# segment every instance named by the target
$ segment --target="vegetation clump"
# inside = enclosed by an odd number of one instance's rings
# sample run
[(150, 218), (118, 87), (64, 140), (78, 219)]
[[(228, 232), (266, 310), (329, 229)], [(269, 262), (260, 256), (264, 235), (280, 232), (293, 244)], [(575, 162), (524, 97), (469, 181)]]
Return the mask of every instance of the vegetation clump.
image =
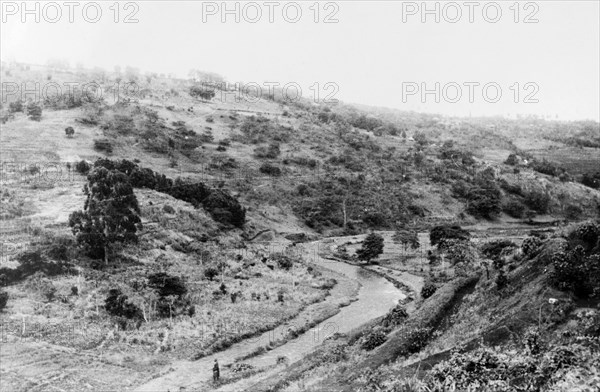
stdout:
[(383, 237), (375, 233), (370, 233), (365, 239), (362, 244), (361, 248), (356, 251), (356, 254), (359, 260), (366, 261), (364, 262), (369, 263), (372, 259), (376, 258), (383, 253), (384, 243)]

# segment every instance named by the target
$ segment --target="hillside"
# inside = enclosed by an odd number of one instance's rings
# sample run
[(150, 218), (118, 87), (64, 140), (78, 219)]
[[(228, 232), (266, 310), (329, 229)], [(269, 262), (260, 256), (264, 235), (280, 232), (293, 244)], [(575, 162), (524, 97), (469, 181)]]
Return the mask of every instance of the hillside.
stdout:
[[(553, 257), (584, 240), (571, 233), (600, 217), (600, 129), (598, 123), (545, 121), (539, 119), (455, 118), (338, 103), (316, 103), (304, 99), (286, 100), (281, 91), (256, 99), (236, 99), (218, 85), (161, 76), (60, 69), (35, 70), (19, 65), (0, 71), (13, 83), (94, 83), (99, 89), (47, 97), (33, 103), (20, 94), (8, 94), (0, 109), (2, 172), (2, 243), (0, 313), (2, 324), (2, 378), (10, 390), (43, 390), (50, 385), (64, 390), (133, 389), (168, 379), (219, 356), (236, 359), (224, 371), (222, 390), (397, 390), (402, 383), (435, 390), (452, 375), (458, 391), (475, 381), (450, 369), (481, 365), (484, 357), (500, 363), (518, 352), (518, 357), (498, 379), (522, 380), (515, 369), (532, 365), (551, 373), (543, 358), (564, 349), (581, 359), (538, 388), (566, 391), (576, 378), (589, 387), (598, 386), (597, 330), (584, 323), (597, 323), (597, 294), (547, 278), (557, 266)], [(285, 358), (268, 356), (355, 303), (369, 309), (368, 279), (376, 279), (387, 302), (376, 308), (378, 316), (351, 331), (333, 334), (288, 368)], [(370, 232), (381, 233), (385, 250), (370, 261), (356, 257)], [(597, 232), (585, 250), (586, 274), (598, 273)], [(435, 228), (451, 232), (456, 224), (468, 233), (469, 240), (434, 241)], [(529, 332), (545, 343), (544, 349), (533, 353), (519, 343)], [(214, 386), (192, 377), (187, 384), (208, 391)], [(263, 337), (275, 330), (267, 344), (248, 342)], [(511, 241), (495, 253), (492, 241)], [(433, 285), (435, 293), (423, 299), (423, 290)]]

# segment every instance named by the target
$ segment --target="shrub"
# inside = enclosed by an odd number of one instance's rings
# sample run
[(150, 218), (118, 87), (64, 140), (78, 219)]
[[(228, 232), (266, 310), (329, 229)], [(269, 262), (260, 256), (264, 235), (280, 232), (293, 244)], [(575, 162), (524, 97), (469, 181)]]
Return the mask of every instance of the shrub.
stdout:
[(111, 142), (107, 139), (96, 139), (98, 140), (94, 140), (94, 148), (95, 150), (104, 152), (108, 154), (112, 153), (113, 152), (113, 148)]
[(205, 87), (199, 86), (191, 86), (189, 92), (190, 96), (197, 98), (200, 98), (204, 100), (210, 100), (214, 97), (216, 93), (215, 93), (214, 89), (209, 89)]
[(496, 240), (485, 243), (481, 248), (482, 252), (485, 256), (489, 258), (494, 259), (501, 256), (505, 251), (518, 247), (513, 241), (503, 239), (505, 240)]
[(591, 188), (596, 189), (600, 189), (600, 171), (594, 173), (590, 172), (588, 173), (584, 173), (582, 177), (580, 182), (584, 185)]
[(244, 225), (245, 221), (246, 210), (240, 204), (237, 200), (222, 190), (213, 190), (210, 194), (203, 202), (204, 208), (210, 213), (214, 220), (224, 224), (230, 224), (236, 227), (241, 227)]
[(492, 182), (487, 181), (480, 186), (470, 188), (467, 194), (468, 203), (467, 212), (476, 217), (479, 217), (487, 219), (493, 219), (501, 212), (501, 193), (497, 186)]
[(281, 153), (280, 149), (279, 144), (275, 143), (271, 143), (268, 147), (266, 146), (261, 146), (257, 147), (254, 151), (255, 156), (258, 158), (264, 158), (273, 159), (277, 158), (280, 154)]
[(508, 279), (505, 274), (503, 270), (500, 270), (496, 278), (496, 286), (498, 290), (503, 290), (508, 284)]
[(129, 319), (136, 319), (140, 320), (143, 319), (142, 313), (140, 309), (136, 306), (128, 301), (128, 296), (122, 293), (120, 289), (113, 289), (115, 288), (109, 290), (109, 293), (105, 300), (105, 308), (108, 313), (114, 316), (123, 317)]
[(518, 218), (519, 219), (524, 217), (525, 211), (526, 209), (524, 205), (520, 202), (516, 200), (512, 200), (507, 202), (502, 206), (503, 213), (504, 212), (508, 215), (514, 218)]
[(532, 191), (526, 195), (524, 202), (530, 209), (539, 213), (544, 214), (548, 211), (551, 200), (549, 195), (543, 192), (537, 191)]
[(600, 249), (598, 249), (600, 246), (599, 239), (600, 241), (600, 227), (598, 223), (591, 222), (587, 222), (579, 225), (570, 232), (567, 237), (569, 242), (572, 246), (581, 245), (583, 246), (586, 252), (593, 252), (598, 253)]
[(259, 169), (260, 172), (266, 174), (270, 176), (277, 177), (281, 175), (281, 169), (277, 166), (273, 165), (269, 163), (263, 163)]
[(215, 277), (219, 275), (219, 271), (214, 267), (206, 267), (204, 271), (204, 276), (210, 281), (212, 281), (214, 278)]
[(406, 310), (401, 304), (397, 305), (391, 310), (386, 314), (382, 320), (381, 325), (385, 328), (398, 326), (408, 318), (408, 314)]
[(542, 241), (540, 238), (536, 237), (528, 237), (526, 238), (525, 238), (521, 246), (521, 248), (525, 257), (529, 259), (535, 256), (541, 247)]
[(435, 284), (430, 281), (429, 281), (424, 284), (424, 285), (421, 291), (421, 295), (423, 299), (426, 299), (430, 297), (436, 292), (437, 288)]
[(174, 296), (181, 298), (185, 294), (187, 293), (187, 289), (181, 277), (170, 275), (164, 272), (160, 272), (158, 273), (154, 273), (148, 276), (148, 285), (156, 290), (161, 297)]
[(570, 204), (565, 207), (564, 213), (566, 218), (574, 220), (580, 218), (583, 213), (583, 212), (582, 208), (576, 205)]
[(470, 238), (470, 233), (457, 225), (439, 225), (441, 226), (436, 226), (430, 230), (430, 241), (432, 246), (438, 245), (442, 240), (446, 239), (469, 240)]
[(24, 106), (22, 101), (18, 100), (19, 101), (16, 101), (9, 103), (9, 111), (10, 113), (23, 112), (24, 110)]
[(532, 169), (543, 174), (554, 176), (559, 175), (560, 171), (556, 164), (550, 162), (545, 159), (544, 158), (541, 162), (535, 160), (529, 165), (533, 168)]
[(504, 164), (514, 166), (519, 164), (520, 163), (520, 159), (518, 155), (513, 153), (511, 153), (508, 157), (504, 163)]
[(42, 110), (41, 106), (37, 103), (33, 102), (30, 102), (27, 106), (27, 114), (29, 118), (30, 119), (34, 121), (40, 121), (41, 119), (42, 114)]
[(91, 166), (87, 161), (83, 160), (81, 160), (75, 164), (75, 170), (79, 173), (83, 175), (87, 175), (91, 168)]
[(554, 268), (551, 274), (551, 281), (555, 287), (561, 290), (570, 291), (574, 292), (578, 297), (586, 298), (591, 296), (596, 297), (600, 296), (600, 254), (586, 255), (583, 247), (579, 245), (572, 249), (554, 254), (552, 258), (552, 264)]
[(293, 260), (288, 256), (282, 253), (277, 253), (272, 256), (272, 259), (278, 263), (279, 267), (285, 270), (290, 270), (293, 266)]
[(431, 336), (431, 329), (427, 328), (417, 328), (409, 333), (407, 340), (406, 351), (410, 354), (418, 352), (424, 347), (428, 344), (429, 339)]
[(381, 345), (386, 341), (386, 334), (380, 330), (374, 329), (363, 337), (363, 340), (361, 345), (362, 349), (369, 351), (372, 350)]

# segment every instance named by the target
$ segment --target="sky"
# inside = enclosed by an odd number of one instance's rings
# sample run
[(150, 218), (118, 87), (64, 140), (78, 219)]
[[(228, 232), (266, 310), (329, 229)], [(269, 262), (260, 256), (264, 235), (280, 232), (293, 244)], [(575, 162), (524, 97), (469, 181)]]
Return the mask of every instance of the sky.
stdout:
[(74, 2), (74, 9), (61, 2), (27, 2), (28, 13), (24, 12), (22, 2), (2, 1), (1, 59), (44, 65), (50, 59), (67, 59), (72, 66), (80, 63), (89, 68), (97, 66), (112, 70), (115, 65), (136, 67), (149, 72), (172, 73), (185, 78), (191, 68), (216, 72), (230, 80), (256, 83), (268, 89), (264, 82), (301, 85), (303, 97), (335, 98), (346, 102), (458, 116), (477, 116), (533, 114), (566, 120), (600, 119), (600, 1), (523, 1), (471, 2), (340, 1), (272, 2), (204, 2), (196, 1)]

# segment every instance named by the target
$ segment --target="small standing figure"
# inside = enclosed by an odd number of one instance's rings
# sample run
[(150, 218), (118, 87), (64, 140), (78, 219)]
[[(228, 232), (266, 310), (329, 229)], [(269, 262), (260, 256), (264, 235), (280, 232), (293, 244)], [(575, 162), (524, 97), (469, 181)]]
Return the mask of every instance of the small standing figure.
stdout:
[(219, 365), (217, 359), (214, 360), (213, 371), (213, 380), (215, 383), (219, 381), (220, 375)]

